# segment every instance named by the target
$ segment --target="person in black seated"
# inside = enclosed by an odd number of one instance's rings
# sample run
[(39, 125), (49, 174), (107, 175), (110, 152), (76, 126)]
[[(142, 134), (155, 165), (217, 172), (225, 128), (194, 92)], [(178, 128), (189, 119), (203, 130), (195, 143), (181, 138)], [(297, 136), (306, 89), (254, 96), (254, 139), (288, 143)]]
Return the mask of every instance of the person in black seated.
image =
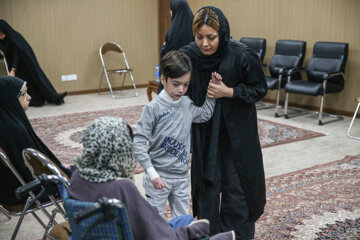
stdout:
[[(104, 117), (94, 120), (84, 131), (82, 141), (84, 147), (82, 156), (75, 159), (77, 169), (73, 172), (68, 190), (71, 197), (79, 201), (94, 202), (103, 197), (119, 199), (126, 206), (133, 235), (135, 240), (142, 240), (197, 239), (209, 234), (209, 225), (208, 221), (194, 221), (188, 225), (184, 224), (176, 229), (170, 226), (158, 213), (157, 209), (152, 207), (140, 193), (133, 182), (133, 172), (136, 162), (133, 156), (134, 149), (133, 148), (132, 131), (128, 124), (121, 118), (108, 117)], [(212, 237), (213, 240), (218, 239), (226, 240), (229, 239), (234, 239), (234, 232), (230, 231)], [(188, 215), (183, 215), (172, 220), (174, 225), (184, 220), (188, 219)]]
[[(28, 108), (31, 97), (27, 92), (27, 83), (16, 77), (2, 76), (4, 77), (0, 77), (0, 146), (8, 156), (11, 162), (24, 180), (26, 182), (33, 180), (33, 176), (26, 166), (22, 156), (22, 150), (26, 148), (32, 148), (38, 150), (44, 154), (58, 166), (68, 175), (70, 176), (70, 171), (61, 165), (60, 161), (54, 155), (35, 133), (29, 120), (25, 112)], [(27, 198), (17, 199), (14, 192), (17, 187), (22, 186), (8, 167), (3, 164), (0, 164), (0, 182), (1, 186), (0, 203), (7, 205), (24, 203)]]
[(9, 76), (16, 76), (28, 82), (27, 83), (29, 93), (32, 97), (30, 102), (30, 106), (42, 106), (45, 102), (52, 103), (59, 105), (64, 103), (64, 98), (68, 92), (58, 94), (45, 74), (42, 70), (31, 47), (22, 35), (14, 30), (5, 20), (0, 19), (0, 48), (4, 53), (9, 66)]

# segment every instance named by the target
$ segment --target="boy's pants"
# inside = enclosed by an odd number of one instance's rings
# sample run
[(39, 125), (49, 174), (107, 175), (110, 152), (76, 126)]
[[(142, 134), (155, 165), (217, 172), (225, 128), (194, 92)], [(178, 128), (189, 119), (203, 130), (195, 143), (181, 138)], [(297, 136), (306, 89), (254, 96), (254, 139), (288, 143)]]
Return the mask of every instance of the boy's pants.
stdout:
[(151, 180), (147, 173), (145, 173), (143, 179), (143, 186), (145, 190), (145, 194), (147, 199), (150, 204), (156, 208), (161, 216), (165, 218), (166, 201), (169, 201), (171, 212), (171, 219), (182, 215), (189, 214), (190, 202), (190, 181), (189, 177), (183, 178), (165, 178), (161, 177), (165, 183), (166, 187), (162, 189), (155, 189)]

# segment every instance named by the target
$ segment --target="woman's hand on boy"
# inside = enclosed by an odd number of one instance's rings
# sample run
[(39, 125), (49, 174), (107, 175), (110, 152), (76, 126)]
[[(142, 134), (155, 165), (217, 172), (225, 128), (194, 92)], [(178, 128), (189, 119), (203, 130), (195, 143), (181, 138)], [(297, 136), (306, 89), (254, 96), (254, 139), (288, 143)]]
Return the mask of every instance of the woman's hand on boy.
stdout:
[(159, 178), (154, 178), (156, 179), (152, 180), (153, 186), (154, 184), (155, 189), (162, 189), (166, 187), (166, 186), (164, 182), (161, 178), (162, 177), (157, 177)]
[(230, 88), (226, 86), (223, 82), (224, 81), (220, 81), (217, 83), (213, 83), (211, 80), (208, 86), (207, 94), (209, 98), (220, 98), (225, 97), (232, 98), (233, 94), (233, 88)]

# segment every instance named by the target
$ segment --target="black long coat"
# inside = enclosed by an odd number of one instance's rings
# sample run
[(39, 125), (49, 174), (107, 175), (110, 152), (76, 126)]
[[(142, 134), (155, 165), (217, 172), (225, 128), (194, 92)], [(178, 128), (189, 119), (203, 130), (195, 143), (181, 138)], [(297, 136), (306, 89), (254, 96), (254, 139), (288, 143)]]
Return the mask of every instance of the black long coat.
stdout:
[(198, 194), (204, 190), (206, 185), (221, 181), (216, 176), (218, 156), (218, 151), (220, 127), (224, 124), (227, 130), (234, 154), (238, 172), (250, 212), (249, 219), (255, 222), (263, 212), (266, 200), (265, 195), (265, 181), (262, 155), (258, 133), (255, 103), (265, 96), (267, 92), (267, 86), (261, 63), (256, 53), (243, 44), (230, 39), (230, 30), (225, 16), (215, 8), (212, 9), (219, 15), (220, 24), (218, 52), (211, 56), (203, 55), (194, 42), (180, 49), (190, 57), (193, 67), (191, 84), (189, 88), (189, 96), (197, 106), (201, 106), (204, 101), (206, 94), (211, 72), (215, 71), (221, 74), (225, 85), (234, 89), (234, 94), (232, 98), (222, 98), (217, 101), (213, 117), (209, 122), (200, 124), (193, 124), (192, 133), (192, 142), (193, 146), (191, 175), (192, 179), (192, 194), (194, 215), (197, 216), (198, 206), (203, 203), (198, 202)]

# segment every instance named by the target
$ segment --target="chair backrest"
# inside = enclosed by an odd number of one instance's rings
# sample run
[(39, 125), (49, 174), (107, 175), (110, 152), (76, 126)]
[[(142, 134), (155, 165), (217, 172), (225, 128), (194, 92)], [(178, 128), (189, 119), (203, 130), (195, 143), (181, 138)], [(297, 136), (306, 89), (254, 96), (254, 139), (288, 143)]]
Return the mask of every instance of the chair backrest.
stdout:
[(250, 48), (254, 50), (257, 53), (262, 63), (266, 52), (266, 39), (262, 38), (250, 38), (244, 37), (240, 39), (240, 42), (246, 45)]
[[(278, 40), (276, 43), (275, 52), (270, 62), (269, 67), (270, 73), (273, 78), (277, 78), (279, 76), (279, 72), (281, 68), (292, 67), (301, 67), (303, 63), (305, 55), (306, 47), (306, 41), (290, 40)], [(297, 76), (293, 76), (293, 79), (301, 79), (301, 75), (299, 73)]]
[[(125, 206), (121, 205), (119, 200), (113, 199), (111, 201), (119, 203), (113, 208), (113, 213), (115, 216), (114, 220), (98, 224), (88, 232), (86, 239), (92, 239), (96, 240), (101, 239), (115, 239), (132, 240), (133, 238), (132, 232), (129, 220)], [(59, 191), (63, 200), (64, 205), (69, 222), (72, 233), (72, 240), (80, 240), (88, 228), (90, 226), (100, 218), (101, 218), (103, 213), (100, 212), (89, 217), (76, 224), (74, 220), (74, 215), (79, 212), (89, 208), (97, 203), (92, 202), (84, 202), (73, 199), (69, 196), (68, 190), (64, 184), (58, 184)]]
[(126, 69), (130, 69), (125, 53), (121, 46), (118, 43), (114, 42), (107, 42), (105, 43), (104, 43), (100, 46), (99, 53), (103, 68), (106, 69), (106, 63), (105, 65), (104, 55), (109, 52), (117, 52), (122, 54), (124, 61)]
[(22, 154), (26, 165), (29, 169), (33, 176), (35, 178), (39, 176), (44, 173), (50, 175), (54, 174), (58, 177), (63, 179), (63, 181), (69, 183), (70, 181), (69, 177), (55, 164), (46, 156), (38, 150), (30, 148), (27, 148), (23, 150)]
[[(308, 80), (315, 82), (322, 82), (324, 79), (324, 73), (339, 72), (344, 73), (347, 60), (348, 56), (348, 43), (328, 42), (316, 42), (314, 45), (312, 58), (311, 58), (307, 67), (307, 76)], [(344, 80), (342, 76), (339, 76), (329, 81), (333, 82), (344, 85)]]
[(0, 159), (3, 164), (11, 170), (11, 171), (16, 177), (22, 185), (25, 185), (27, 183), (24, 180), (12, 164), (10, 160), (3, 149), (0, 146)]

